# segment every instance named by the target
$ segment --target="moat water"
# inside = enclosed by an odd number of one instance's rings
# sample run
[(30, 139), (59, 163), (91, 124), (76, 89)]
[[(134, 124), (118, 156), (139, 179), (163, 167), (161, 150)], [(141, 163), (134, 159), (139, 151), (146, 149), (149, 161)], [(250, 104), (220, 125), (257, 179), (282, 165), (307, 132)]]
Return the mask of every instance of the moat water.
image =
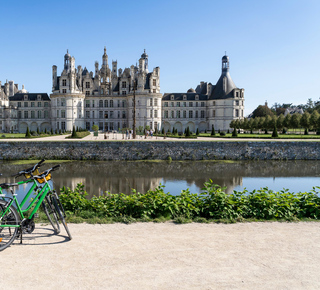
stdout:
[[(320, 161), (227, 161), (205, 161), (173, 162), (169, 163), (165, 161), (159, 162), (141, 162), (111, 161), (103, 162), (81, 161), (61, 162), (61, 168), (52, 174), (55, 188), (59, 189), (63, 186), (73, 188), (79, 183), (83, 183), (89, 196), (102, 195), (106, 192), (131, 194), (133, 188), (143, 193), (150, 189), (154, 189), (161, 184), (165, 186), (165, 191), (175, 195), (188, 188), (193, 193), (199, 193), (205, 182), (211, 179), (218, 185), (227, 187), (226, 192), (239, 191), (245, 188), (250, 191), (264, 187), (277, 191), (288, 188), (290, 192), (309, 191), (315, 186), (320, 186)], [(0, 182), (15, 182), (10, 176), (31, 165), (22, 165), (15, 162), (1, 162), (1, 173)], [(41, 169), (49, 168), (58, 163), (46, 163)]]

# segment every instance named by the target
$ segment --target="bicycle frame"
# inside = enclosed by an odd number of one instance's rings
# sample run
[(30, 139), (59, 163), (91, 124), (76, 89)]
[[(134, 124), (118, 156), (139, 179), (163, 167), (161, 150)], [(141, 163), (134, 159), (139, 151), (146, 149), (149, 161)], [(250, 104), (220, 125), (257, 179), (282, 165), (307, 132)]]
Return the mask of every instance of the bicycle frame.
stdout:
[[(8, 197), (3, 197), (2, 187), (1, 189), (0, 187), (0, 196), (2, 196), (4, 200), (6, 199), (10, 199), (10, 201), (7, 201), (7, 205), (5, 211), (1, 213), (0, 220), (3, 218), (11, 206), (12, 206), (14, 202), (16, 206), (16, 208), (23, 221), (25, 218), (24, 213), (28, 211), (33, 207), (33, 209), (31, 213), (27, 219), (32, 219), (35, 213), (36, 213), (47, 194), (51, 189), (49, 183), (46, 181), (43, 185), (39, 185), (37, 181), (34, 179), (29, 179), (29, 180), (17, 182), (20, 185), (27, 183), (33, 182), (33, 184), (23, 199), (19, 205), (19, 203), (16, 197), (16, 193), (15, 195), (14, 193), (12, 198)], [(34, 192), (37, 192), (38, 190), (38, 192), (29, 205), (26, 209), (22, 209), (23, 206)], [(20, 225), (0, 225), (0, 227), (20, 227)]]

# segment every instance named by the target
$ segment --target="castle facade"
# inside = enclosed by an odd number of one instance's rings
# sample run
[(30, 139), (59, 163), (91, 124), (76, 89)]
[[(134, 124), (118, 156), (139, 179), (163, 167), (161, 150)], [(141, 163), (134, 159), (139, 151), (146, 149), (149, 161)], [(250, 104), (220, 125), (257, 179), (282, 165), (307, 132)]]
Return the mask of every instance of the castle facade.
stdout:
[(243, 119), (244, 101), (244, 90), (236, 87), (229, 73), (229, 58), (225, 55), (222, 59), (222, 73), (215, 86), (210, 83), (202, 82), (194, 89), (190, 89), (185, 93), (167, 93), (163, 95), (160, 92), (160, 70), (159, 66), (149, 72), (148, 63), (148, 56), (145, 51), (140, 57), (138, 65), (123, 69), (117, 67), (117, 61), (113, 61), (110, 68), (105, 47), (101, 64), (95, 61), (95, 72), (88, 71), (86, 67), (76, 66), (74, 57), (67, 52), (64, 57), (63, 71), (58, 76), (58, 68), (55, 64), (52, 68), (52, 92), (49, 97), (47, 93), (29, 93), (23, 88), (18, 91), (18, 85), (11, 81), (0, 86), (0, 131), (5, 132), (26, 132), (27, 126), (31, 131), (42, 130), (64, 130), (71, 131), (73, 126), (90, 130), (93, 125), (98, 125), (100, 131), (119, 131), (125, 128), (133, 128), (134, 100), (135, 99), (135, 110), (136, 128), (142, 128), (149, 127), (154, 130), (159, 130), (163, 128), (167, 131), (174, 128), (182, 133), (188, 126), (191, 132), (210, 130), (213, 124), (216, 130), (227, 130), (232, 119)]

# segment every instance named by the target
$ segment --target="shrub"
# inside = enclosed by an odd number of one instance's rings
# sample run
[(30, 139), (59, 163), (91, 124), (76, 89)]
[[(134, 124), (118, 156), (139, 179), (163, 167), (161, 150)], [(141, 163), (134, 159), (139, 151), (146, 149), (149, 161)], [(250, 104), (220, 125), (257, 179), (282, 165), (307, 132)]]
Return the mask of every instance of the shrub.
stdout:
[(220, 136), (226, 136), (226, 133), (223, 131), (221, 131), (220, 134)]
[(25, 138), (31, 138), (31, 133), (30, 135), (29, 127), (27, 127), (26, 134), (25, 133)]

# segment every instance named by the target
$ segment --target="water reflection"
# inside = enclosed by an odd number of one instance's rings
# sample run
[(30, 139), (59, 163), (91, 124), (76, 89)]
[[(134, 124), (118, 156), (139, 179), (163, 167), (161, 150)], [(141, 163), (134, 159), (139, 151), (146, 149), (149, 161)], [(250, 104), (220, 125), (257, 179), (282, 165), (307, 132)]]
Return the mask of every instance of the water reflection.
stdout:
[[(301, 177), (299, 183), (308, 187), (304, 190), (309, 190), (314, 186), (319, 185), (320, 167), (320, 161), (254, 161), (216, 162), (192, 161), (186, 162), (145, 162), (107, 161), (103, 162), (80, 161), (62, 163), (61, 168), (53, 173), (54, 183), (56, 188), (60, 188), (63, 186), (73, 188), (80, 182), (85, 184), (85, 188), (90, 195), (100, 195), (108, 191), (115, 193), (121, 192), (130, 195), (132, 187), (143, 193), (150, 189), (154, 189), (161, 183), (166, 185), (165, 189), (173, 194), (178, 194), (183, 189), (190, 188), (191, 192), (199, 192), (205, 182), (211, 179), (217, 184), (223, 186), (227, 186), (227, 192), (230, 193), (234, 189), (241, 190), (243, 186), (248, 187), (248, 184), (254, 184), (256, 188), (270, 186), (267, 184), (263, 184), (264, 180), (273, 183), (274, 181), (283, 178), (293, 184), (292, 180), (296, 180)], [(2, 175), (0, 182), (14, 182), (9, 176), (28, 166), (29, 165), (16, 165), (11, 162), (1, 162), (1, 169)], [(43, 168), (48, 168), (56, 164), (47, 163)], [(289, 189), (295, 192), (295, 187)], [(309, 177), (313, 177), (312, 181), (310, 181)]]

